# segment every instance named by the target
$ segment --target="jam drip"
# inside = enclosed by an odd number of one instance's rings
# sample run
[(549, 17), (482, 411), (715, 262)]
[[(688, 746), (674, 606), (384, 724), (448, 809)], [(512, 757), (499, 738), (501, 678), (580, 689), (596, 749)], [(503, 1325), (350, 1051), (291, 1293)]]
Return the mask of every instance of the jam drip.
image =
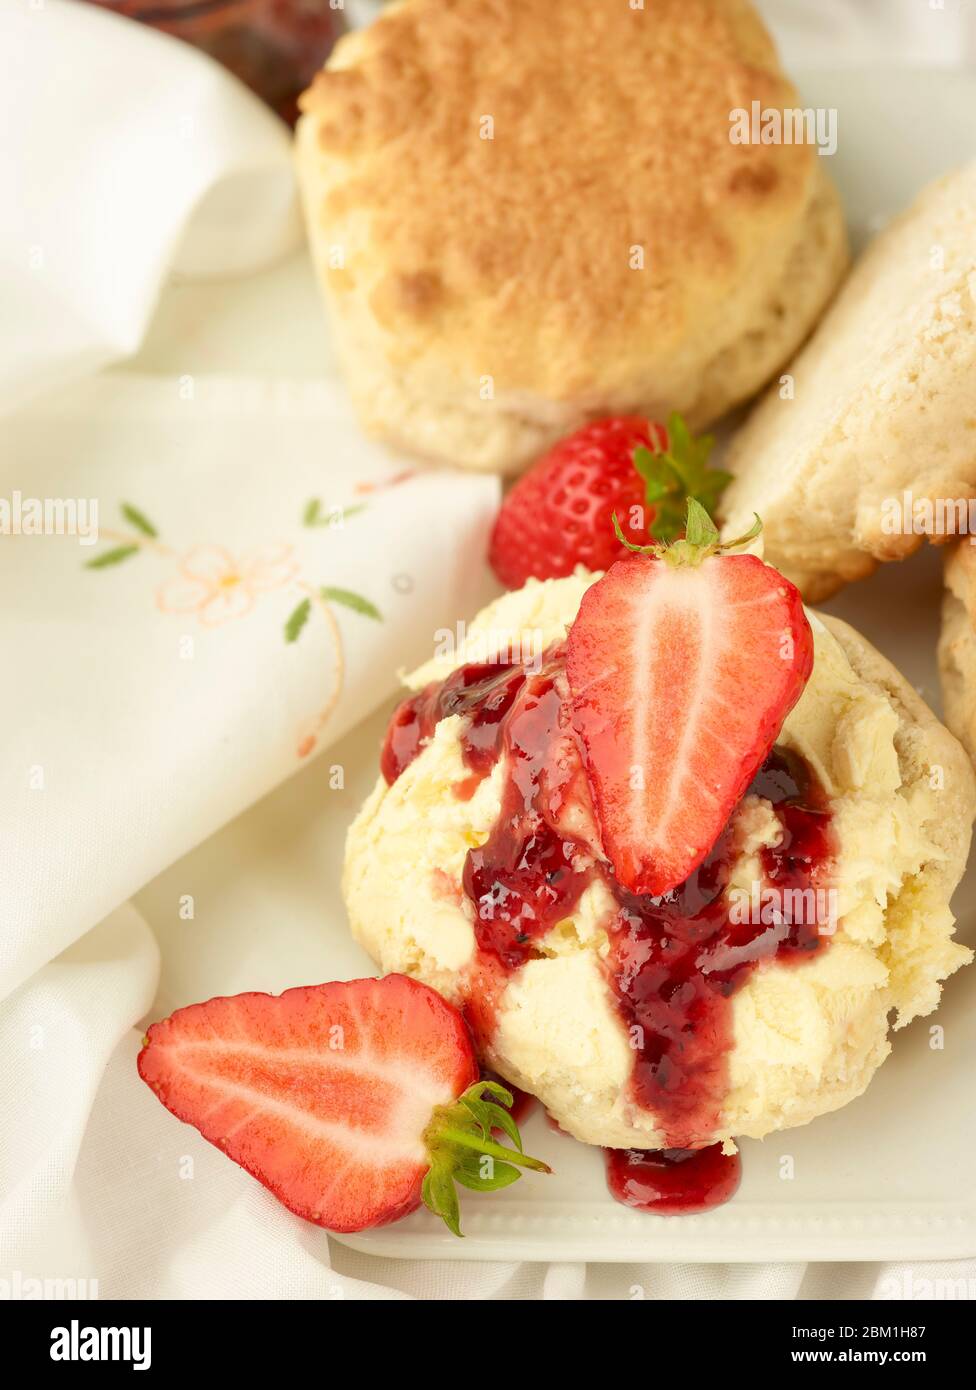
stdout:
[(517, 969), (536, 952), (535, 943), (572, 911), (592, 877), (592, 856), (581, 842), (558, 831), (557, 820), (571, 772), (554, 751), (564, 735), (561, 726), (564, 706), (550, 668), (526, 678), (510, 708), (504, 740), (508, 763), (499, 816), (485, 844), (468, 852), (462, 876), (463, 888), (476, 910), (475, 931), (479, 950), (495, 958), (507, 972)]
[(607, 1182), (612, 1195), (621, 1203), (660, 1215), (700, 1213), (722, 1204), (733, 1196), (741, 1180), (741, 1161), (738, 1154), (724, 1155), (720, 1143), (696, 1150), (674, 1149), (653, 1151), (606, 1149)]
[(637, 1103), (655, 1114), (673, 1148), (696, 1148), (716, 1130), (727, 1089), (727, 1056), (733, 1045), (731, 998), (761, 961), (803, 959), (818, 949), (824, 940), (814, 911), (816, 870), (829, 856), (829, 815), (804, 759), (782, 749), (773, 749), (746, 792), (768, 799), (779, 823), (779, 843), (761, 850), (762, 868), (784, 909), (774, 914), (751, 909), (737, 914), (751, 920), (734, 921), (726, 889), (736, 855), (733, 817), (702, 864), (682, 883), (661, 898), (626, 893), (607, 875), (619, 909), (610, 929), (610, 979), (635, 1052), (632, 1086)]
[(465, 798), (505, 755), (500, 814), (486, 842), (467, 852), (462, 885), (476, 912), (477, 962), (472, 975), (468, 1015), (477, 1037), (491, 1033), (493, 997), (508, 976), (538, 952), (538, 941), (573, 910), (588, 885), (601, 876), (617, 905), (605, 925), (610, 946), (606, 967), (610, 986), (635, 1055), (630, 1089), (636, 1103), (653, 1114), (668, 1147), (660, 1151), (609, 1151), (610, 1187), (622, 1201), (662, 1212), (705, 1208), (730, 1196), (738, 1181), (737, 1163), (706, 1144), (718, 1127), (728, 1088), (728, 1055), (733, 1045), (731, 999), (762, 961), (794, 962), (808, 958), (828, 940), (811, 908), (832, 850), (829, 810), (814, 774), (801, 757), (778, 746), (772, 750), (746, 792), (769, 802), (779, 825), (775, 844), (759, 850), (764, 890), (774, 891), (775, 911), (731, 911), (729, 881), (738, 853), (734, 815), (705, 860), (686, 881), (661, 897), (629, 894), (584, 841), (560, 824), (565, 808), (581, 804), (589, 812), (588, 791), (564, 696), (563, 651), (548, 652), (537, 674), (512, 664), (467, 665), (400, 704), (391, 721), (380, 765), (391, 784), (424, 746), (440, 719), (457, 714), (467, 716), (460, 738), (463, 761), (473, 776), (455, 790)]
[[(513, 665), (475, 665), (460, 667), (444, 683), (432, 685), (402, 703), (393, 715), (380, 763), (387, 782), (392, 783), (430, 738), (438, 721), (455, 713), (469, 716), (460, 738), (463, 763), (479, 778), (488, 774), (504, 750), (508, 760), (499, 816), (485, 844), (468, 852), (463, 871), (463, 888), (476, 910), (475, 934), (490, 974), (496, 964), (508, 974), (536, 954), (535, 943), (574, 908), (593, 875), (593, 856), (580, 841), (561, 833), (556, 822), (570, 783), (582, 773), (565, 721), (566, 706), (555, 684), (563, 669), (562, 652), (555, 649), (535, 672)], [(455, 789), (466, 798), (472, 791), (466, 782)]]

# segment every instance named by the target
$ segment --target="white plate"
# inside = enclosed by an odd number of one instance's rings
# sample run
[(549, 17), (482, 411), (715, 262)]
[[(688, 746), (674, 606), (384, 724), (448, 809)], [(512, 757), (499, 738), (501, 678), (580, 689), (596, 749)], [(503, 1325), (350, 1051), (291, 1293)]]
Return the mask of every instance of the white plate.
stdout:
[[(976, 1060), (976, 970), (952, 978), (936, 1019), (921, 1020), (896, 1037), (894, 1053), (859, 1101), (808, 1126), (742, 1145), (744, 1180), (733, 1202), (704, 1216), (658, 1218), (615, 1204), (605, 1188), (602, 1154), (551, 1131), (538, 1111), (525, 1125), (527, 1148), (552, 1162), (553, 1178), (532, 1177), (488, 1198), (464, 1196), (465, 1241), (457, 1241), (424, 1211), (392, 1227), (340, 1239), (355, 1248), (386, 1256), (516, 1260), (690, 1261), (833, 1260), (949, 1258), (976, 1255), (976, 1200), (971, 1183), (976, 1127), (970, 1080)], [(163, 976), (156, 1013), (211, 995), (247, 989), (278, 991), (295, 984), (374, 973), (370, 961), (348, 936), (338, 885), (344, 831), (375, 777), (377, 753), (387, 713), (384, 709), (309, 768), (150, 884), (136, 900), (163, 947)], [(976, 105), (976, 79), (954, 74), (888, 73), (811, 74), (801, 82), (806, 102), (838, 107), (840, 148), (833, 163), (858, 240), (881, 217), (905, 204), (927, 179), (976, 153), (971, 117)], [(306, 268), (300, 263), (237, 287), (185, 288), (168, 296), (140, 367), (199, 370), (276, 363), (271, 323), (288, 322), (288, 361), (309, 366), (294, 344), (321, 345), (322, 337)], [(864, 632), (938, 706), (934, 653), (941, 588), (937, 555), (927, 553), (851, 588), (828, 606)], [(976, 944), (976, 878), (956, 894), (961, 938)], [(207, 349), (188, 365), (183, 329), (189, 322), (206, 323)], [(198, 906), (194, 925), (180, 921), (175, 907), (184, 893), (192, 893)], [(345, 789), (328, 790), (328, 765), (344, 767)], [(929, 1046), (933, 1021), (944, 1030), (944, 1049)], [(792, 1158), (793, 1179), (779, 1176), (785, 1156)], [(271, 297), (277, 306), (270, 319), (261, 312)]]

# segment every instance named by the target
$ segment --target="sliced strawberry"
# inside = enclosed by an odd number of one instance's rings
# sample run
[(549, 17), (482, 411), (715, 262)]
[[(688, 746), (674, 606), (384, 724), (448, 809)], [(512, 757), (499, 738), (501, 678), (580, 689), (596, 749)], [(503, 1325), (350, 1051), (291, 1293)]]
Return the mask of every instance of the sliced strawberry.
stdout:
[(621, 559), (586, 593), (568, 638), (567, 663), (574, 725), (584, 748), (586, 770), (605, 849), (619, 882), (631, 892), (661, 895), (681, 884), (706, 856), (769, 750), (813, 669), (813, 639), (798, 590), (757, 556), (723, 554), (707, 517), (693, 529), (690, 503), (687, 541)]
[[(138, 1060), (139, 1073), (166, 1107), (251, 1173), (296, 1214), (335, 1231), (356, 1231), (393, 1221), (415, 1209), (423, 1198), (460, 1235), (454, 1180), (483, 1191), (506, 1185), (519, 1175), (512, 1163), (548, 1171), (538, 1160), (524, 1158), (512, 1117), (495, 1102), (512, 1103), (503, 1087), (477, 1081), (478, 1065), (462, 1015), (434, 991), (403, 975), (290, 989), (280, 996), (250, 993), (189, 1006), (150, 1028)], [(514, 1139), (517, 1151), (492, 1142), (491, 1128), (500, 1126)]]

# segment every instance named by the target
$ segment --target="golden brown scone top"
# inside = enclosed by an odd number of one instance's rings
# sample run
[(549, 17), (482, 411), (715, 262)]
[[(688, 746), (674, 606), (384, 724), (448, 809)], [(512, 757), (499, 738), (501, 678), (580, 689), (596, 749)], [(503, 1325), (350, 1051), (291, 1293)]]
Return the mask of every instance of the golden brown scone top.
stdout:
[[(370, 312), (393, 336), (405, 362), (436, 338), (473, 370), (491, 372), (500, 385), (565, 400), (593, 379), (576, 365), (588, 356), (626, 366), (627, 358), (647, 357), (649, 333), (657, 353), (700, 351), (688, 338), (721, 311), (723, 298), (752, 275), (775, 282), (810, 196), (817, 156), (811, 145), (733, 144), (729, 137), (732, 108), (796, 106), (796, 92), (780, 72), (773, 44), (751, 6), (738, 0), (647, 0), (645, 9), (631, 9), (627, 0), (403, 0), (367, 30), (345, 37), (300, 104), (317, 125), (317, 150), (328, 167), (321, 207), (309, 210), (345, 248), (345, 265), (330, 274), (330, 293), (367, 292)], [(631, 248), (644, 247), (645, 269), (631, 269)], [(493, 120), (493, 139), (480, 138), (485, 117)]]

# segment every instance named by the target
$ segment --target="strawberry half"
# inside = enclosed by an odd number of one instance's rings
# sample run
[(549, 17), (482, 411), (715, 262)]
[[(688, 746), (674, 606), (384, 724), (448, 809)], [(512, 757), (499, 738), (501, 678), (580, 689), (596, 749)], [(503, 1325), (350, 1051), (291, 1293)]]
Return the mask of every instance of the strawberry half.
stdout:
[(680, 416), (672, 413), (667, 426), (636, 416), (611, 417), (591, 423), (557, 443), (514, 485), (502, 505), (492, 533), (488, 558), (498, 578), (510, 588), (521, 587), (529, 577), (543, 579), (568, 576), (579, 563), (594, 571), (608, 568), (624, 552), (611, 524), (615, 513), (627, 540), (640, 545), (649, 538), (672, 540), (683, 530), (686, 498), (695, 497), (711, 512), (731, 475), (707, 466), (712, 438), (693, 439)]
[(586, 592), (567, 641), (567, 665), (573, 723), (583, 747), (586, 772), (606, 852), (619, 882), (631, 892), (662, 895), (684, 881), (708, 854), (765, 757), (813, 669), (813, 637), (796, 587), (754, 555), (728, 555), (703, 509), (689, 501), (687, 539), (628, 555)]
[[(468, 1030), (459, 1012), (432, 989), (404, 975), (289, 989), (280, 996), (249, 993), (189, 1006), (150, 1028), (138, 1059), (139, 1073), (165, 1106), (264, 1184), (286, 1207), (305, 1219), (338, 1232), (356, 1231), (394, 1221), (425, 1203), (460, 1236), (456, 1183), (485, 1192), (508, 1185), (520, 1176), (517, 1165), (549, 1172), (541, 1161), (524, 1156), (517, 1128), (508, 1110), (513, 1096), (497, 1083), (478, 1081), (478, 1067)], [(513, 1150), (492, 1140), (492, 1128), (503, 1130), (516, 1146)]]

